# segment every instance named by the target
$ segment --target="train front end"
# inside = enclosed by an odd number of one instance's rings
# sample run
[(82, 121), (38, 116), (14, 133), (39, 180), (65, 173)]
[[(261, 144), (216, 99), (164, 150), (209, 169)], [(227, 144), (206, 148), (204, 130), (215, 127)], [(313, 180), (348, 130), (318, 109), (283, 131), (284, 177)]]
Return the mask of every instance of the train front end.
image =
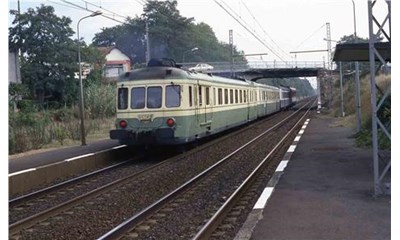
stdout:
[(117, 83), (117, 106), (116, 129), (110, 131), (110, 138), (119, 140), (120, 144), (135, 145), (173, 145), (185, 143), (187, 141), (186, 137), (187, 126), (186, 128), (185, 119), (182, 115), (182, 93), (183, 89), (180, 83), (185, 77), (183, 71), (179, 71), (168, 67), (147, 67), (149, 68), (140, 69), (129, 72)]

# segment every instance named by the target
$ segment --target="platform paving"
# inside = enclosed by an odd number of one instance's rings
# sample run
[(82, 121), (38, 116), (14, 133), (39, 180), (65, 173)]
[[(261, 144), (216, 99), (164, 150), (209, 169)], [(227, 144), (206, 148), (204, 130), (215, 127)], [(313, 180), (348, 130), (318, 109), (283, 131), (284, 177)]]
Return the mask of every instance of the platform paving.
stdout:
[(101, 140), (90, 142), (83, 146), (79, 145), (60, 148), (48, 150), (36, 151), (31, 151), (26, 153), (20, 154), (13, 156), (9, 156), (8, 166), (9, 174), (27, 169), (41, 166), (46, 165), (65, 160), (66, 159), (90, 153), (94, 153), (100, 151), (112, 148), (120, 145), (117, 140), (105, 139), (106, 140)]
[(288, 164), (263, 209), (254, 209), (234, 240), (250, 239), (255, 240), (365, 240), (373, 239), (380, 240), (391, 239), (391, 196), (373, 197), (373, 163), (371, 150), (362, 149), (355, 146), (354, 131), (349, 128), (336, 126), (336, 119), (321, 115), (315, 115), (310, 121), (295, 149)]

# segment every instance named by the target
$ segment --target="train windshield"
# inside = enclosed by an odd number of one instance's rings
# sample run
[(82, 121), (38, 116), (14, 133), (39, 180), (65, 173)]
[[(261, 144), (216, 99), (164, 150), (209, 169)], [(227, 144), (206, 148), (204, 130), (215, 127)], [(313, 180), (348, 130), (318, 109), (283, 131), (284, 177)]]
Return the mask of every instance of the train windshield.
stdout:
[(131, 108), (134, 109), (141, 109), (145, 107), (145, 88), (143, 87), (135, 87), (137, 88), (132, 88), (131, 93)]
[(119, 88), (118, 91), (118, 97), (117, 101), (118, 109), (127, 109), (128, 107), (128, 88)]
[(160, 87), (148, 87), (147, 90), (147, 108), (160, 108), (162, 104), (162, 88)]
[(166, 107), (170, 108), (171, 107), (179, 107), (180, 105), (180, 86), (178, 85), (170, 85), (166, 87)]

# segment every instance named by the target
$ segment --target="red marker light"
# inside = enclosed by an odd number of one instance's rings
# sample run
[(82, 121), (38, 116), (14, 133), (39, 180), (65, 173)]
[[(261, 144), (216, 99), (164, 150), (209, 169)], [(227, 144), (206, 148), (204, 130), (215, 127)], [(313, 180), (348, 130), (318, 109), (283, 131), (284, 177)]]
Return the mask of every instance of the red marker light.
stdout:
[(175, 122), (174, 119), (170, 118), (166, 121), (166, 122), (169, 127), (170, 127), (174, 126)]
[(126, 128), (127, 126), (127, 122), (125, 120), (121, 120), (119, 123), (119, 126), (122, 128)]

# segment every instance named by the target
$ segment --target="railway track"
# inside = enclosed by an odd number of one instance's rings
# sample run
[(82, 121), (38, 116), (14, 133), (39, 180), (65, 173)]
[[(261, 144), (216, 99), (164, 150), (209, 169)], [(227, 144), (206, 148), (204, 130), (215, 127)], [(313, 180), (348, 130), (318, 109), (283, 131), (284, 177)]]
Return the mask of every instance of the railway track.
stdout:
[[(240, 147), (175, 190), (99, 238), (103, 240), (110, 239), (129, 239), (133, 238), (146, 239), (209, 239), (213, 237), (217, 239), (228, 235), (225, 230), (230, 230), (241, 214), (241, 211), (252, 197), (250, 195), (254, 196), (254, 190), (250, 191), (260, 174), (267, 169), (272, 174), (281, 158), (272, 159), (278, 150), (287, 146), (287, 139), (301, 126), (300, 124), (310, 109), (298, 118), (286, 118)], [(249, 152), (260, 147), (265, 147), (264, 141), (272, 135), (282, 131), (286, 134), (276, 143), (260, 152), (268, 154), (261, 160), (255, 158)], [(285, 121), (295, 122), (288, 130)], [(228, 172), (227, 169), (239, 169), (240, 173)], [(210, 190), (216, 193), (212, 196), (206, 196)], [(191, 207), (202, 206), (194, 212)], [(198, 228), (208, 219), (204, 226), (199, 231)], [(214, 191), (218, 189), (225, 189), (222, 191)], [(177, 230), (171, 234), (171, 229)], [(217, 211), (216, 206), (221, 206)]]
[[(45, 239), (63, 238), (68, 239), (94, 239), (128, 218), (143, 211), (153, 202), (173, 191), (188, 180), (193, 178), (197, 174), (215, 163), (223, 151), (217, 153), (208, 160), (200, 159), (202, 155), (211, 156), (210, 152), (216, 152), (210, 148), (220, 144), (221, 148), (234, 148), (239, 144), (237, 139), (246, 140), (242, 135), (246, 129), (242, 129), (236, 133), (228, 135), (171, 159), (133, 176), (111, 183), (106, 187), (86, 193), (80, 200), (72, 200), (64, 201), (61, 208), (51, 207), (47, 209), (45, 213), (30, 213), (27, 218), (14, 218), (14, 212), (10, 211), (10, 219), (16, 219), (9, 227), (10, 239), (29, 239), (33, 236)], [(33, 201), (42, 202), (48, 202), (63, 198), (55, 195), (69, 195), (76, 190), (71, 189), (59, 194), (50, 194), (49, 198), (42, 200), (38, 197), (30, 197)], [(261, 130), (263, 122), (252, 124), (254, 135)], [(270, 122), (278, 121), (278, 116), (268, 120), (268, 124), (273, 124)], [(28, 206), (32, 205), (35, 210), (39, 205), (35, 205), (28, 202), (23, 203)], [(24, 212), (27, 208), (15, 210)]]

